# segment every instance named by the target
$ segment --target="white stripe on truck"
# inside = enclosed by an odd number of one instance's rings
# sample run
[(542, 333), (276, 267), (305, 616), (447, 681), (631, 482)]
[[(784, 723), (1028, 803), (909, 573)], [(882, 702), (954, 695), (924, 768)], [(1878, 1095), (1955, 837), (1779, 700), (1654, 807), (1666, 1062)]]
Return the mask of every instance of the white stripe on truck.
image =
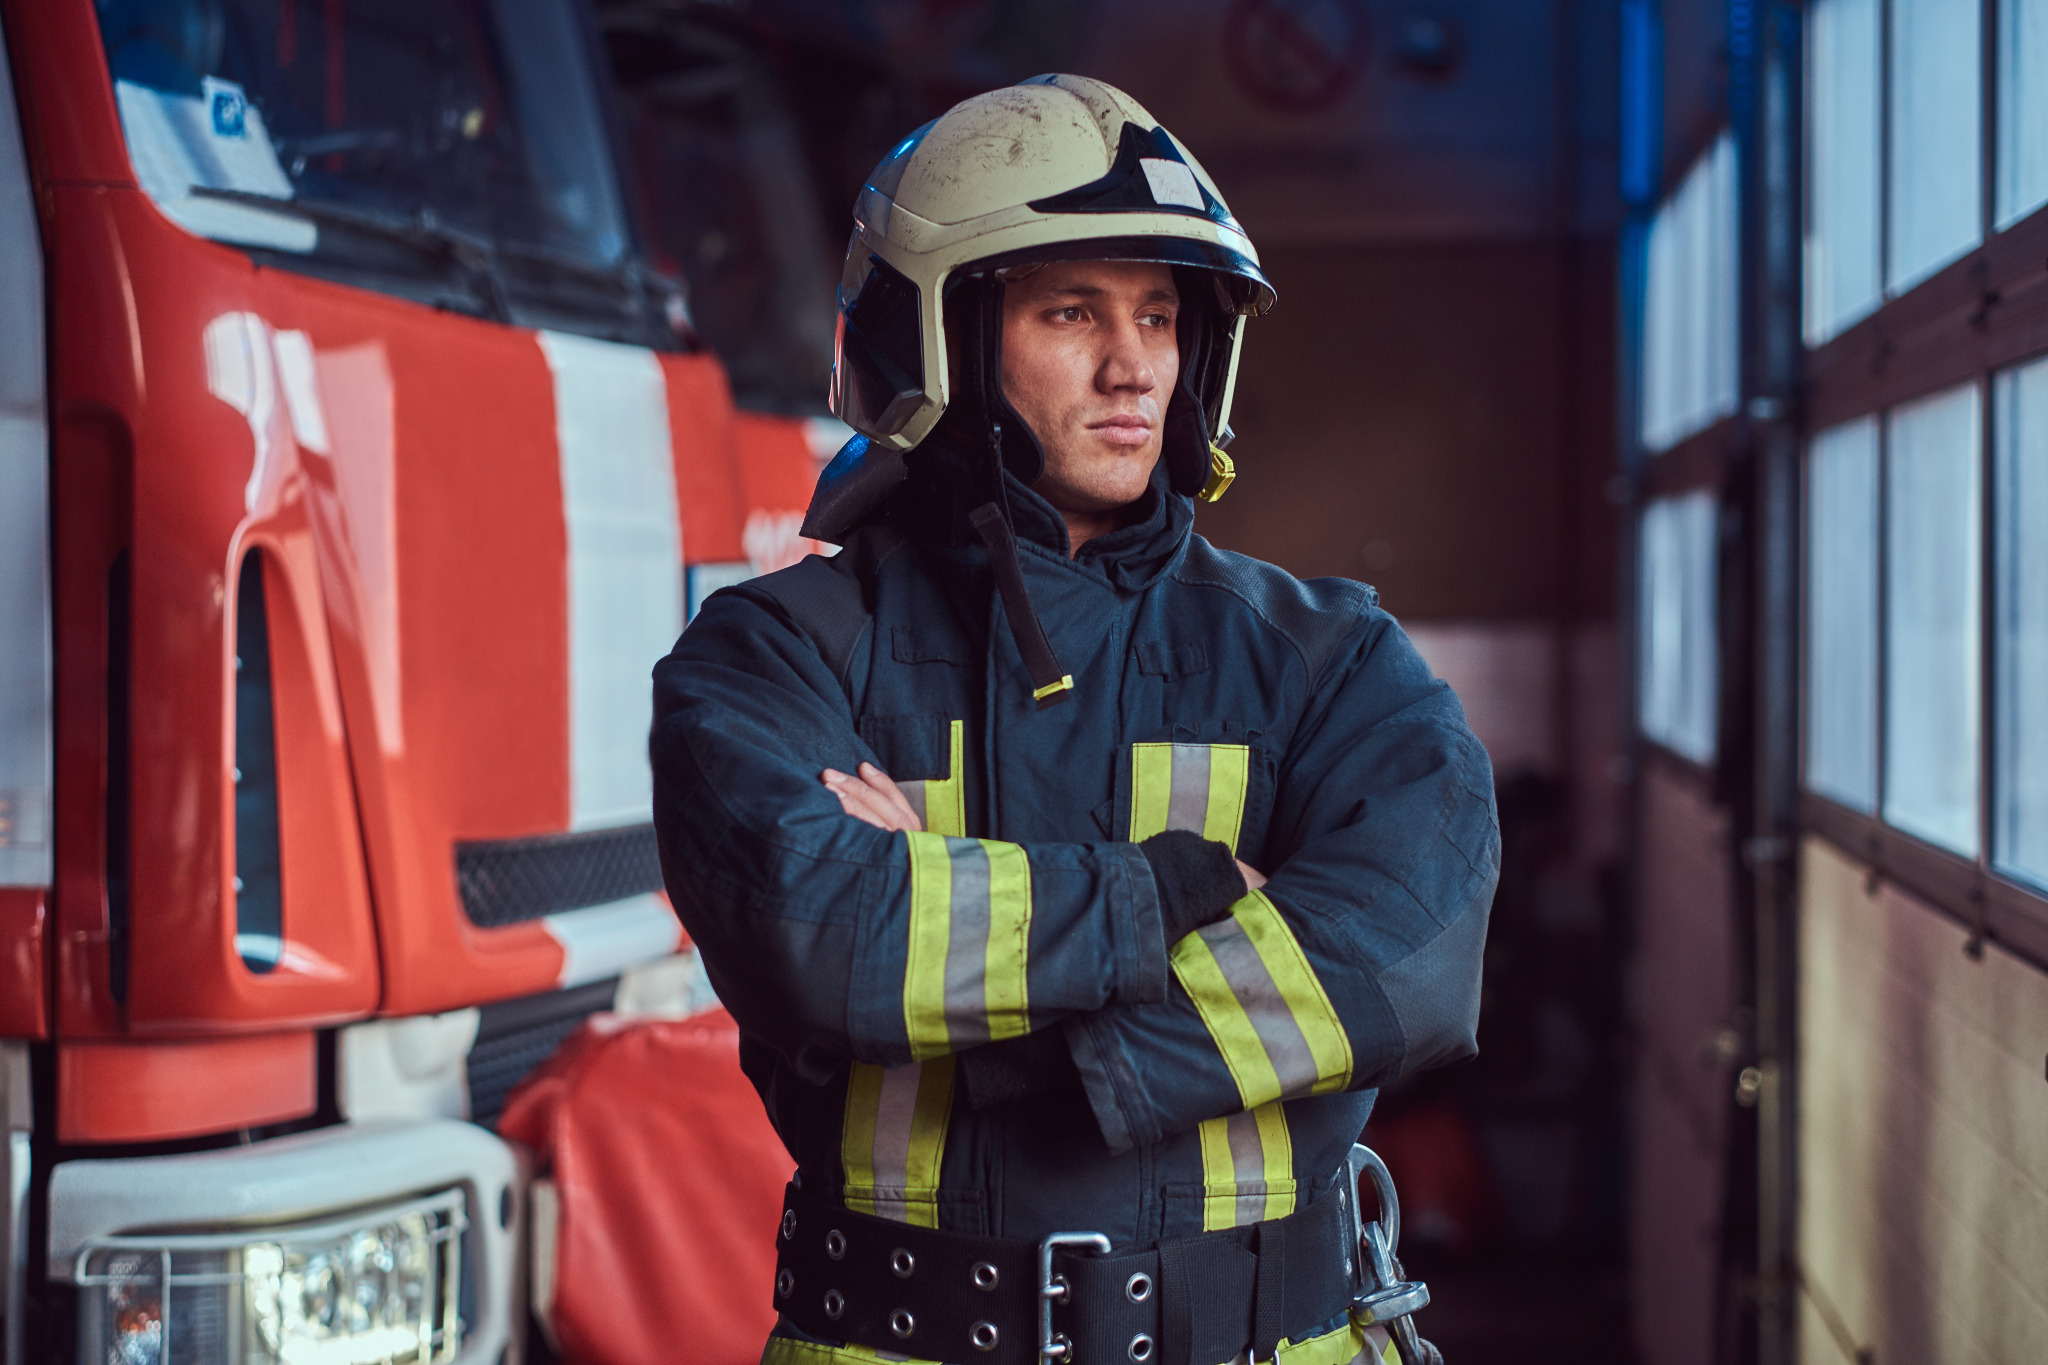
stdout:
[[(9, 75), (4, 39), (0, 39), (0, 299), (7, 302), (0, 309), (0, 885), (46, 886), (52, 879), (51, 802), (53, 759), (50, 587), (47, 538), (49, 446), (45, 407), (44, 326), (40, 239)], [(0, 1285), (0, 1311), (5, 1309), (5, 1287)]]
[(680, 522), (671, 454), (665, 382), (656, 356), (648, 350), (557, 333), (540, 333), (539, 342), (553, 376), (563, 506), (567, 535), (570, 726), (571, 828), (580, 830), (646, 823), (651, 817), (652, 784), (646, 749), (651, 717), (651, 667), (671, 648), (684, 620)]

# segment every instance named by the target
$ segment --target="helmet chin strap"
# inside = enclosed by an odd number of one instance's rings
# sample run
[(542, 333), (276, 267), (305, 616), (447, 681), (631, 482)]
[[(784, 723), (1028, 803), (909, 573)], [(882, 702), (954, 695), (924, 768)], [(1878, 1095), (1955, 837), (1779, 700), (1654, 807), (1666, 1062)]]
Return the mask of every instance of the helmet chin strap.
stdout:
[(1046, 636), (1023, 579), (1014, 532), (1006, 513), (994, 502), (988, 502), (970, 512), (970, 522), (990, 553), (991, 566), (1013, 639), (1030, 677), (1034, 701), (1039, 710), (1066, 700), (1074, 685), (1072, 676), (1063, 672)]
[[(1041, 709), (1065, 700), (1075, 684), (1059, 663), (1032, 602), (1022, 572), (1004, 473), (1006, 469), (1027, 485), (1037, 482), (1045, 468), (1043, 446), (1002, 392), (1001, 372), (1004, 281), (997, 275), (965, 281), (954, 297), (964, 341), (959, 398), (970, 394), (986, 431), (987, 457), (983, 465), (989, 499), (969, 511), (969, 522), (986, 549), (1013, 640), (1030, 677), (1035, 704)], [(1180, 335), (1181, 363), (1164, 422), (1161, 457), (1173, 493), (1203, 497), (1212, 487), (1220, 494), (1213, 468), (1214, 453), (1207, 415), (1195, 388), (1213, 357), (1216, 340), (1204, 332), (1212, 324), (1191, 287), (1183, 287), (1194, 315)]]
[(1043, 454), (1035, 435), (1016, 413), (1001, 390), (1002, 281), (992, 279), (973, 287), (979, 314), (971, 352), (977, 402), (988, 429), (988, 459), (986, 468), (992, 498), (969, 512), (970, 523), (988, 551), (991, 567), (1013, 640), (1030, 678), (1034, 702), (1039, 710), (1066, 700), (1073, 687), (1073, 677), (1063, 671), (1046, 635), (1023, 577), (1004, 474), (1008, 453), (1005, 444), (1006, 427), (1027, 443), (1034, 464), (1029, 483), (1044, 470)]

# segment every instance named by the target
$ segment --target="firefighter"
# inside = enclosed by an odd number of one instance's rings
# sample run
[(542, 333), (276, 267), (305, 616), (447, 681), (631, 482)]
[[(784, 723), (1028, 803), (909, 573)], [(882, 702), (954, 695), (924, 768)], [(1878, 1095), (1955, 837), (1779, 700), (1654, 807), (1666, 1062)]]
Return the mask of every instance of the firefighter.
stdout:
[(1133, 100), (1103, 83), (1062, 74), (968, 99), (894, 148), (862, 190), (842, 284), (833, 409), (859, 433), (822, 476), (805, 531), (845, 548), (713, 595), (655, 674), (655, 813), (669, 892), (743, 1038), (742, 1062), (798, 1167), (779, 1228), (770, 1364), (903, 1357), (948, 1362), (1215, 1365), (1241, 1355), (1349, 1362), (1369, 1338), (1354, 1317), (1345, 1163), (1381, 1084), (1474, 1053), (1481, 953), (1499, 853), (1489, 763), (1457, 704), (1366, 585), (1298, 579), (1193, 534), (1194, 504), (1227, 486), (1230, 397), (1245, 323), (1275, 301), (1251, 243), (1198, 162)]

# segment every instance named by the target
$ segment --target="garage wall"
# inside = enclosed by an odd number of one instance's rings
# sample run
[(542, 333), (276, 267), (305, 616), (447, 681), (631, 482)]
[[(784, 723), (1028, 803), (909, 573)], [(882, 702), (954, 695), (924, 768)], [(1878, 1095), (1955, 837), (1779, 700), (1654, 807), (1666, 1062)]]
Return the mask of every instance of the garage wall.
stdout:
[(1614, 761), (1621, 735), (1614, 629), (1617, 512), (1605, 493), (1612, 470), (1612, 250), (1598, 242), (1494, 242), (1277, 248), (1265, 256), (1282, 305), (1249, 326), (1234, 415), (1239, 479), (1221, 503), (1198, 510), (1196, 529), (1219, 544), (1279, 564), (1300, 576), (1347, 576), (1374, 583), (1437, 673), (1456, 687), (1502, 778), (1529, 771), (1570, 779), (1576, 791), (1574, 857), (1592, 869), (1616, 857), (1621, 838)]
[(1463, 243), (1425, 246), (1283, 249), (1265, 255), (1281, 304), (1248, 326), (1234, 412), (1239, 480), (1220, 503), (1199, 511), (1196, 529), (1219, 543), (1273, 561), (1302, 576), (1339, 575), (1370, 580), (1403, 621), (1554, 620), (1565, 612), (1604, 619), (1613, 612), (1614, 510), (1602, 494), (1612, 465), (1611, 253), (1605, 248), (1549, 243)]
[(1636, 954), (1631, 987), (1639, 1029), (1635, 1051), (1635, 1132), (1630, 1264), (1634, 1340), (1646, 1365), (1709, 1365), (1715, 1345), (1715, 1286), (1723, 1195), (1724, 1151), (1733, 1078), (1732, 1058), (1715, 1049), (1716, 1034), (1730, 1022), (1735, 998), (1728, 816), (1711, 801), (1698, 774), (1680, 769), (1674, 760), (1657, 759), (1644, 765), (1640, 787)]
[(1803, 1365), (1834, 1365), (1868, 1349), (1878, 1365), (2001, 1365), (2048, 1360), (2048, 976), (1989, 945), (1972, 957), (1963, 928), (1886, 883), (1870, 889), (1865, 868), (1815, 837), (1802, 846), (1799, 1100), (1801, 1195), (1797, 1249), (1806, 1282), (1798, 1322)]

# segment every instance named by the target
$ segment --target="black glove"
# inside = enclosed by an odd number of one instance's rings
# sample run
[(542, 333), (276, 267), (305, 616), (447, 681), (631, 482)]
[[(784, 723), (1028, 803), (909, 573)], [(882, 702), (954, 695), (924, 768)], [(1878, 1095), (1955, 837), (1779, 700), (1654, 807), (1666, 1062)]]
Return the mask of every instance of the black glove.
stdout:
[(1157, 885), (1166, 942), (1169, 948), (1194, 930), (1225, 918), (1231, 905), (1246, 895), (1249, 888), (1228, 846), (1188, 830), (1169, 830), (1142, 841), (1138, 846), (1149, 863)]

